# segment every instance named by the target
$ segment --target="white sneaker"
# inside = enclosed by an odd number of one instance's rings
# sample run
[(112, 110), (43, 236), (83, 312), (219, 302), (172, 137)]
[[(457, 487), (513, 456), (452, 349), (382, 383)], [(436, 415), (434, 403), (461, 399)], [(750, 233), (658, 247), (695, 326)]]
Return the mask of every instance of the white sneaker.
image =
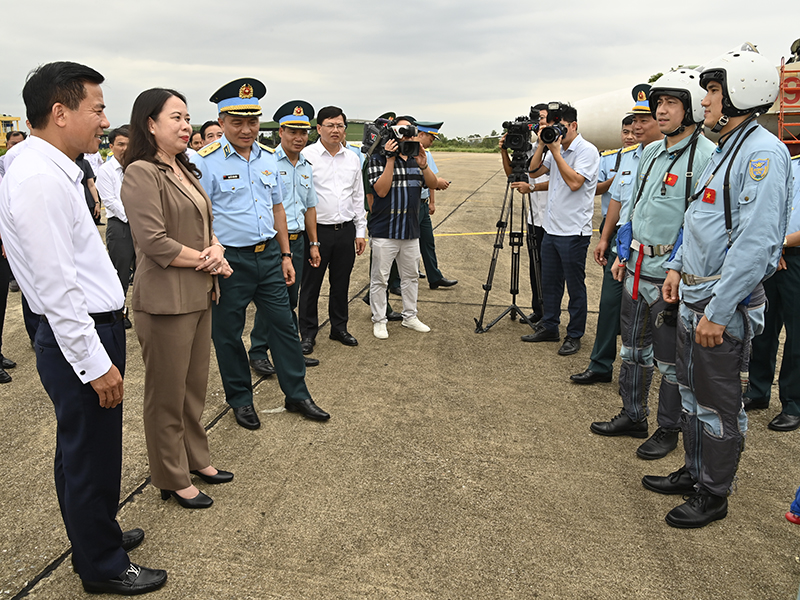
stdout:
[(378, 322), (379, 323), (374, 323), (373, 328), (373, 333), (376, 338), (381, 339), (388, 339), (389, 335), (388, 334), (386, 323)]
[(421, 322), (417, 317), (413, 317), (402, 322), (402, 326), (413, 330), (419, 332), (429, 332), (431, 328)]

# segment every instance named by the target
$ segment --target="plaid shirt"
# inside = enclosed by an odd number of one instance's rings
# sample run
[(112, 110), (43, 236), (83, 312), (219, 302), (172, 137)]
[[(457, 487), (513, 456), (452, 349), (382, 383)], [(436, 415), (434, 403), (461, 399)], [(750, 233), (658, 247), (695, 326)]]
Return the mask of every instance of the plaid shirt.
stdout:
[[(392, 184), (388, 194), (384, 198), (373, 192), (374, 196), (372, 213), (369, 222), (370, 235), (374, 238), (407, 239), (418, 239), (420, 235), (419, 214), (421, 193), (424, 182), (424, 177), (414, 158), (404, 160), (398, 155), (395, 160)], [(386, 157), (374, 154), (370, 160), (368, 171), (369, 183), (373, 186), (384, 171), (386, 163)]]

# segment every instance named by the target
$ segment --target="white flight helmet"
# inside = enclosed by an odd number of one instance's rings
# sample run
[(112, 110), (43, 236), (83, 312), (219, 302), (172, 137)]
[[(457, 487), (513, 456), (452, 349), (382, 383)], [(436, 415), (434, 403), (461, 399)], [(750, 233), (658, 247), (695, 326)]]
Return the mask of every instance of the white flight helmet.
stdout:
[(702, 123), (704, 119), (704, 108), (700, 105), (705, 93), (700, 84), (700, 72), (691, 69), (681, 68), (662, 75), (652, 86), (649, 97), (650, 110), (655, 118), (659, 96), (669, 96), (677, 98), (681, 101), (684, 107), (685, 113), (681, 126), (669, 135), (675, 135), (682, 132), (688, 126)]
[(751, 45), (747, 44), (740, 49), (730, 51), (704, 65), (700, 78), (700, 84), (705, 90), (711, 80), (721, 83), (723, 98), (723, 115), (730, 117), (746, 115), (755, 111), (766, 112), (777, 99), (779, 90), (779, 81), (776, 67), (765, 57), (759, 53)]

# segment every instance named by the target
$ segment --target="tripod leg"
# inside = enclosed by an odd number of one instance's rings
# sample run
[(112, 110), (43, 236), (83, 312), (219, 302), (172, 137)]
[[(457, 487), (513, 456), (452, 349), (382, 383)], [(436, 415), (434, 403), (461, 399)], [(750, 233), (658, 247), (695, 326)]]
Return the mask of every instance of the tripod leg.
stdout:
[[(475, 333), (482, 333), (489, 329), (483, 327), (483, 321), (490, 291), (491, 291), (499, 252), (502, 248), (506, 230), (508, 223), (508, 212), (510, 212), (512, 202), (508, 202), (512, 196), (509, 194), (510, 186), (510, 182), (508, 182), (506, 188), (501, 209), (500, 218), (497, 222), (497, 229), (489, 271), (486, 283), (482, 286), (485, 292), (479, 319), (475, 319), (476, 327)], [(511, 191), (513, 196), (513, 189)]]

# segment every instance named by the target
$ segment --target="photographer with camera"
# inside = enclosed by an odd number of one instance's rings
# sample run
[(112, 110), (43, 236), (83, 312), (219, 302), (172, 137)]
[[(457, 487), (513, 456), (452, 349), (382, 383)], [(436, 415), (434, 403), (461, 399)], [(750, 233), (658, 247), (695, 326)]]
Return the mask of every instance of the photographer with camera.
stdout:
[(438, 185), (437, 177), (429, 168), (426, 155), (416, 140), (417, 130), (412, 117), (404, 116), (381, 130), (381, 148), (371, 156), (367, 171), (369, 182), (373, 189), (369, 226), (372, 257), (370, 284), (370, 304), (372, 312), (373, 332), (377, 339), (388, 339), (386, 309), (388, 280), (392, 262), (396, 260), (401, 280), (403, 326), (419, 332), (427, 332), (431, 329), (417, 318), (418, 270), (420, 255), (419, 240), (420, 232), (419, 211), (423, 184), (434, 190)]
[[(580, 339), (584, 333), (587, 315), (587, 298), (585, 282), (586, 255), (592, 232), (592, 219), (599, 167), (599, 154), (596, 148), (578, 133), (577, 112), (573, 106), (552, 102), (548, 107), (548, 116), (554, 125), (538, 128), (538, 143), (530, 164), (539, 166), (529, 172), (535, 178), (549, 172), (548, 196), (543, 223), (544, 233), (541, 250), (542, 261), (543, 319), (536, 325), (534, 333), (522, 337), (524, 342), (560, 341), (559, 330), (561, 304), (565, 281), (569, 295), (569, 310), (570, 318), (565, 339), (558, 351), (558, 355), (572, 355), (580, 349)], [(531, 191), (540, 191), (536, 188), (544, 184), (535, 184)], [(543, 156), (546, 147), (548, 154)]]
[[(541, 264), (541, 246), (544, 234), (544, 230), (542, 226), (547, 198), (547, 183), (550, 175), (545, 174), (534, 179), (528, 176), (528, 182), (512, 182), (511, 187), (524, 194), (530, 194), (530, 210), (526, 218), (527, 222), (528, 233), (534, 237), (536, 242), (535, 247), (528, 247), (529, 259), (529, 270), (532, 294), (532, 312), (527, 319), (533, 323), (540, 321), (543, 315), (542, 303), (536, 282), (535, 264)], [(541, 103), (531, 107), (531, 117), (538, 117), (538, 127), (542, 128), (554, 124), (548, 120), (547, 104)], [(512, 163), (506, 147), (506, 140), (508, 132), (499, 139), (499, 146), (504, 169), (507, 176), (512, 175)], [(529, 157), (533, 157), (535, 146), (529, 150)], [(534, 191), (536, 184), (541, 184), (538, 191)], [(519, 323), (525, 323), (521, 319)]]

